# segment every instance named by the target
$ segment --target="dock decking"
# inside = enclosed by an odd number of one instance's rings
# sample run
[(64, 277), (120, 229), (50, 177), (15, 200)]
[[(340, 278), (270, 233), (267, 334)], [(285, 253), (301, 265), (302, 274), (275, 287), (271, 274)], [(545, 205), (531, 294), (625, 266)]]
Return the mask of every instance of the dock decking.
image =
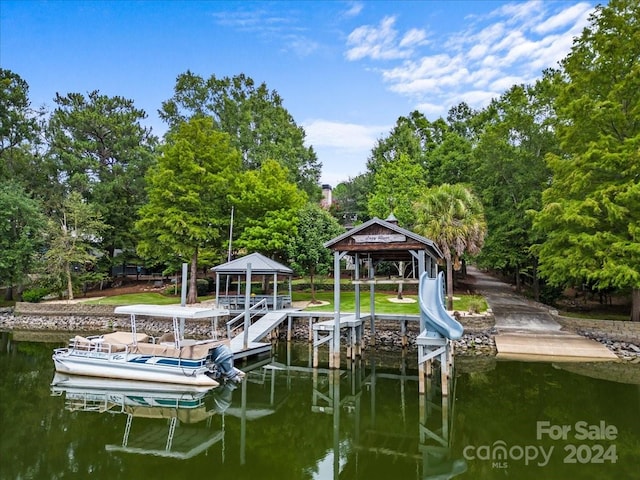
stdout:
[(293, 312), (290, 310), (278, 310), (269, 312), (249, 326), (247, 337), (247, 349), (244, 343), (245, 333), (243, 332), (231, 339), (230, 343), (230, 347), (234, 355), (234, 359), (238, 359), (262, 353), (265, 353), (271, 350), (271, 343), (260, 341), (289, 318), (289, 315)]

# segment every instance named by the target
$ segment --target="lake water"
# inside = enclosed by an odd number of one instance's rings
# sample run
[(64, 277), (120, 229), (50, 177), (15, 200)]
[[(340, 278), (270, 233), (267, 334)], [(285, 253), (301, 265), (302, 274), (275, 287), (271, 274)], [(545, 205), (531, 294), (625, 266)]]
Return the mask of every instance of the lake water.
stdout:
[[(640, 386), (633, 383), (638, 364), (607, 370), (602, 366), (497, 361), (488, 357), (457, 357), (450, 395), (443, 403), (435, 376), (427, 395), (418, 395), (416, 356), (391, 353), (372, 355), (369, 351), (360, 363), (340, 372), (311, 368), (308, 344), (279, 345), (273, 358), (251, 364), (245, 381), (234, 389), (218, 388), (205, 393), (148, 392), (116, 390), (112, 382), (99, 382), (91, 387), (65, 384), (53, 388), (54, 372), (51, 353), (56, 344), (15, 341), (7, 334), (0, 334), (0, 479), (8, 479), (230, 479), (313, 479), (370, 480), (446, 478), (467, 479), (640, 479)], [(595, 378), (603, 375), (621, 380), (616, 382)]]

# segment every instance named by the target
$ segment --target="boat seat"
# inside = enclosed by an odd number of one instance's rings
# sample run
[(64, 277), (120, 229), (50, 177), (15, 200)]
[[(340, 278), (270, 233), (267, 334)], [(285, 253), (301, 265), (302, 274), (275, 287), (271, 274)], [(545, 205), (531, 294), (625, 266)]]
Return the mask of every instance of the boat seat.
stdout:
[(158, 343), (171, 343), (175, 342), (175, 336), (173, 332), (166, 332), (158, 339)]
[(105, 353), (112, 352), (117, 352), (126, 351), (127, 345), (121, 343), (105, 342), (101, 339), (91, 339), (77, 335), (73, 338), (73, 345), (76, 350), (97, 351)]
[(91, 350), (94, 345), (88, 338), (78, 335), (76, 335), (73, 339), (73, 344), (75, 349), (82, 350)]
[[(120, 344), (125, 345), (129, 345), (133, 344), (133, 337), (132, 332), (121, 331), (117, 331), (102, 335), (103, 343)], [(147, 334), (141, 333), (136, 333), (136, 343), (149, 343), (150, 338)]]
[[(101, 350), (112, 352), (122, 352), (127, 350), (133, 343), (133, 336), (132, 332), (118, 331), (102, 335)], [(143, 333), (136, 333), (136, 342), (140, 343), (144, 343), (148, 342), (150, 337)]]
[(141, 343), (137, 343), (139, 344), (130, 346), (130, 353), (135, 353), (147, 355), (160, 356), (176, 358), (180, 358), (180, 350), (171, 345), (167, 344), (161, 345), (162, 344)]
[(222, 344), (228, 344), (227, 340), (212, 341), (185, 346), (180, 349), (175, 348), (172, 344), (162, 344), (140, 343), (134, 346), (129, 347), (130, 353), (135, 353), (147, 355), (151, 355), (187, 359), (201, 359), (206, 357), (210, 349)]

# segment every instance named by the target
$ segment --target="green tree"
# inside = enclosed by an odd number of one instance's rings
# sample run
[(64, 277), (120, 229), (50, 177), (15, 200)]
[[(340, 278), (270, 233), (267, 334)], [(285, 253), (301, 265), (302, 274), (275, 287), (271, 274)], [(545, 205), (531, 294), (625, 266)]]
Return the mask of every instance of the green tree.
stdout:
[(28, 83), (18, 75), (10, 70), (0, 68), (0, 159), (3, 160), (0, 166), (2, 174), (18, 173), (19, 169), (13, 163), (12, 154), (14, 150), (25, 144), (29, 145), (35, 142), (39, 134), (39, 126), (36, 118), (43, 113), (32, 110), (28, 95)]
[(395, 126), (387, 137), (378, 140), (367, 162), (367, 171), (375, 176), (381, 169), (405, 155), (424, 170), (423, 175), (429, 186), (445, 183), (462, 183), (468, 181), (472, 141), (473, 111), (464, 103), (451, 109), (448, 118), (451, 124), (441, 118), (430, 122), (422, 113), (415, 111), (406, 117), (399, 117)]
[(367, 162), (367, 171), (375, 176), (384, 166), (398, 159), (403, 155), (422, 167), (426, 165), (426, 152), (433, 147), (438, 140), (433, 138), (433, 133), (430, 128), (430, 122), (419, 111), (415, 111), (406, 117), (402, 116), (397, 119), (396, 124), (389, 135), (377, 141)]
[(104, 235), (102, 242), (111, 259), (116, 249), (131, 251), (135, 249), (136, 242), (134, 224), (137, 218), (137, 212), (145, 200), (145, 173), (154, 160), (154, 150), (157, 140), (141, 123), (147, 116), (144, 111), (135, 107), (133, 101), (118, 96), (110, 97), (93, 90), (87, 96), (77, 93), (70, 93), (65, 96), (56, 95), (55, 101), (57, 106), (50, 119), (46, 134), (50, 145), (49, 156), (55, 161), (66, 190), (79, 192), (101, 212), (103, 220), (111, 227)]
[(160, 117), (167, 122), (171, 128), (196, 115), (211, 117), (218, 129), (229, 134), (236, 149), (240, 150), (244, 169), (258, 169), (266, 160), (275, 160), (288, 170), (288, 180), (295, 183), (313, 199), (320, 199), (319, 179), (321, 166), (312, 148), (304, 146), (305, 134), (303, 128), (297, 125), (291, 115), (283, 105), (283, 100), (277, 92), (268, 89), (265, 83), (258, 85), (251, 78), (242, 74), (231, 77), (217, 78), (214, 74), (207, 79), (188, 71), (178, 76), (172, 98), (163, 102)]
[(521, 273), (527, 272), (533, 274), (535, 286), (535, 258), (529, 250), (535, 239), (532, 235), (530, 217), (526, 215), (527, 210), (540, 208), (542, 191), (547, 184), (550, 174), (543, 157), (548, 153), (558, 151), (557, 142), (550, 126), (550, 111), (544, 84), (533, 87), (525, 86), (514, 86), (498, 99), (494, 99), (488, 107), (479, 114), (482, 118), (483, 127), (473, 154), (474, 173), (473, 178), (474, 190), (482, 201), (489, 232), (481, 254), (477, 258), (478, 264), (513, 275), (519, 289)]
[(472, 152), (472, 145), (470, 141), (466, 139), (456, 131), (452, 129), (447, 129), (443, 134), (441, 143), (436, 146), (429, 154), (427, 176), (430, 186), (446, 183), (467, 183), (471, 177), (470, 173)]
[(80, 282), (101, 279), (102, 275), (93, 272), (93, 268), (102, 254), (98, 247), (101, 235), (109, 228), (102, 220), (100, 213), (77, 192), (72, 192), (65, 200), (55, 218), (51, 217), (48, 224), (47, 233), (47, 249), (44, 255), (44, 266), (47, 284), (61, 293), (66, 289), (68, 297), (71, 301), (74, 297), (74, 289)]
[(38, 203), (28, 196), (23, 187), (12, 181), (1, 181), (0, 186), (0, 274), (3, 284), (7, 285), (7, 299), (12, 299), (13, 287), (17, 287), (19, 293), (28, 274), (32, 273), (40, 249), (43, 244), (43, 232), (46, 222), (45, 218)]
[(372, 189), (372, 174), (366, 173), (349, 179), (345, 182), (338, 184), (333, 190), (332, 195), (333, 201), (329, 211), (337, 220), (342, 225), (346, 227), (367, 221), (369, 218), (367, 203), (367, 198)]
[(373, 177), (373, 190), (368, 199), (368, 212), (371, 217), (387, 218), (392, 212), (398, 220), (398, 223), (406, 228), (410, 228), (416, 221), (415, 215), (414, 202), (428, 186), (422, 167), (411, 159), (405, 153), (400, 153), (397, 159), (391, 162), (383, 163)]
[(416, 232), (434, 241), (443, 253), (446, 261), (447, 307), (450, 311), (453, 307), (453, 269), (460, 269), (462, 256), (466, 253), (473, 255), (477, 254), (481, 250), (486, 233), (486, 224), (481, 203), (468, 188), (460, 184), (452, 185), (444, 184), (436, 187), (432, 187), (425, 191), (415, 204), (416, 213), (418, 221), (414, 228)]
[(232, 199), (237, 209), (238, 230), (240, 234), (234, 246), (253, 252), (259, 252), (271, 257), (281, 259), (285, 258), (286, 245), (297, 233), (296, 229), (298, 212), (307, 203), (307, 195), (294, 184), (288, 180), (289, 176), (287, 170), (274, 160), (266, 160), (259, 169), (246, 171), (241, 178), (239, 192)]
[(558, 117), (557, 133), (562, 149), (561, 155), (548, 155), (547, 160), (553, 175), (552, 184), (544, 191), (542, 209), (535, 214), (534, 225), (544, 240), (533, 249), (540, 259), (540, 272), (550, 284), (560, 286), (587, 283), (599, 290), (610, 288), (632, 292), (631, 320), (640, 321), (640, 121), (640, 9), (637, 0), (613, 0), (605, 6), (599, 6), (590, 18), (590, 24), (576, 41), (569, 55), (562, 61), (560, 71), (551, 73), (557, 89), (556, 110)]
[(176, 127), (168, 136), (157, 164), (147, 172), (147, 188), (148, 202), (140, 208), (140, 218), (136, 224), (141, 240), (138, 246), (138, 253), (144, 258), (171, 263), (190, 262), (190, 275), (187, 303), (195, 303), (197, 299), (196, 283), (198, 267), (199, 252), (204, 249), (222, 251), (230, 221), (229, 214), (231, 207), (228, 198), (236, 188), (236, 179), (241, 166), (240, 154), (232, 145), (228, 135), (216, 130), (210, 118), (194, 118)]
[(332, 266), (333, 257), (331, 251), (324, 247), (324, 243), (339, 235), (345, 231), (332, 215), (317, 205), (310, 203), (299, 212), (297, 227), (298, 234), (290, 240), (287, 246), (287, 255), (291, 263), (292, 268), (300, 275), (308, 275), (310, 279), (312, 302), (316, 302), (315, 276), (325, 274), (329, 271)]
[(41, 121), (45, 112), (41, 109), (33, 109), (29, 100), (27, 82), (14, 72), (0, 68), (0, 179), (11, 179), (21, 184), (32, 197), (43, 201), (51, 196), (51, 192), (58, 185), (57, 172), (42, 154)]

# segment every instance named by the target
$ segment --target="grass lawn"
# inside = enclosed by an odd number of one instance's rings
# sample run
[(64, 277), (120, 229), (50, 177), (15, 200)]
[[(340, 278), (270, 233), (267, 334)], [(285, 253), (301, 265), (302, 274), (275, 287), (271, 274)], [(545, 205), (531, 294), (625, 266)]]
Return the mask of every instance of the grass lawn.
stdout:
[[(180, 296), (169, 296), (154, 292), (145, 292), (141, 293), (137, 293), (109, 296), (98, 299), (85, 302), (86, 304), (103, 305), (123, 305), (146, 304), (168, 305), (175, 304), (180, 304), (181, 300)], [(199, 297), (200, 302), (214, 297), (211, 296)]]
[[(180, 296), (168, 296), (154, 292), (145, 292), (106, 297), (86, 302), (87, 304), (110, 305), (154, 304), (162, 305), (180, 304)], [(419, 306), (416, 295), (404, 295), (404, 299), (413, 299), (414, 303), (397, 303), (389, 300), (395, 299), (395, 295), (388, 293), (377, 293), (375, 299), (375, 311), (379, 313), (419, 315)], [(454, 309), (467, 312), (471, 302), (480, 302), (480, 311), (485, 311), (487, 307), (482, 296), (463, 295), (454, 298)], [(333, 304), (333, 292), (317, 292), (316, 299), (323, 302), (329, 302), (325, 305), (310, 305), (307, 310), (329, 312), (334, 311)], [(355, 312), (355, 292), (341, 292), (341, 311), (348, 312)], [(311, 294), (305, 292), (294, 292), (293, 301), (311, 301)], [(361, 312), (369, 312), (369, 292), (365, 294), (361, 293)], [(211, 296), (198, 298), (202, 301), (215, 298)]]
[[(400, 314), (419, 314), (419, 305), (417, 299), (417, 295), (403, 295), (403, 299), (413, 299), (414, 303), (398, 303), (390, 301), (396, 298), (395, 294), (387, 293), (376, 293), (375, 298), (375, 310), (377, 313)], [(472, 295), (460, 295), (454, 297), (454, 310), (463, 311), (465, 312), (469, 310), (469, 306), (475, 303), (479, 305), (479, 309), (482, 313), (487, 310), (487, 305), (482, 296)], [(320, 311), (334, 311), (333, 292), (316, 292), (316, 300), (330, 303), (322, 306), (311, 305), (305, 310)], [(348, 312), (355, 312), (355, 292), (341, 292), (341, 311)], [(369, 292), (361, 293), (361, 312), (369, 311), (369, 303), (370, 301)], [(294, 301), (311, 301), (311, 294), (304, 292), (295, 292), (294, 297)]]

